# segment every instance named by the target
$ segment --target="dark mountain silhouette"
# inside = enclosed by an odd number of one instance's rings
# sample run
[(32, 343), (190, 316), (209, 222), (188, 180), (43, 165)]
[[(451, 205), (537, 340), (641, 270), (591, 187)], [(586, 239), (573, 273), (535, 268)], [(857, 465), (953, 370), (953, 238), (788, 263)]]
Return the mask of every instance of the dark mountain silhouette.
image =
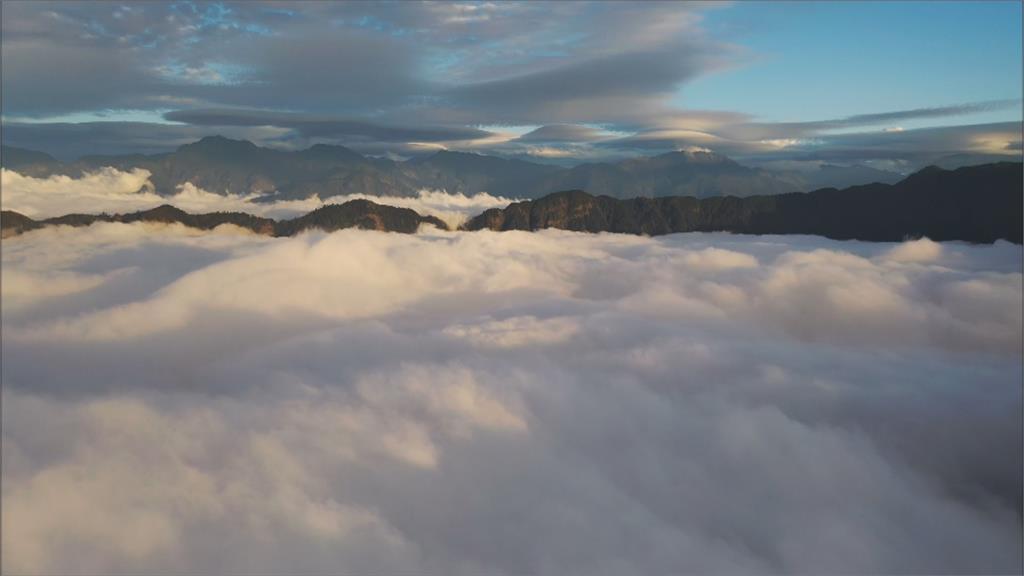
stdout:
[(353, 200), (345, 203), (324, 206), (298, 218), (278, 222), (274, 233), (278, 236), (290, 236), (307, 229), (318, 229), (329, 231), (353, 227), (362, 229), (408, 233), (415, 233), (422, 224), (430, 224), (447, 231), (447, 225), (435, 217), (421, 215), (411, 209), (381, 205), (365, 200)]
[[(826, 188), (814, 192), (738, 197), (697, 198), (690, 196), (622, 199), (592, 195), (579, 190), (558, 192), (536, 200), (516, 202), (503, 209), (490, 209), (466, 222), (464, 230), (533, 230), (552, 228), (591, 232), (609, 232), (652, 235), (697, 231), (724, 231), (753, 234), (811, 234), (837, 239), (895, 241), (924, 236), (934, 239), (988, 243), (1003, 239), (1021, 244), (1024, 209), (1022, 190), (1022, 164), (1003, 162), (948, 171), (937, 167), (926, 168), (893, 185), (874, 184), (843, 189)], [(265, 235), (289, 236), (312, 227), (329, 231), (354, 227), (373, 230), (413, 233), (424, 223), (447, 229), (442, 220), (407, 209), (381, 205), (365, 200), (354, 200), (341, 204), (324, 206), (296, 219), (277, 221), (234, 211), (192, 215), (167, 204), (147, 211), (121, 215), (74, 214), (37, 221), (16, 212), (3, 211), (0, 221), (4, 238), (47, 225), (85, 226), (97, 222), (175, 222), (199, 229), (211, 229), (226, 222)]]
[(0, 214), (0, 237), (6, 238), (20, 234), (43, 226), (43, 224), (17, 212), (4, 210)]
[[(593, 232), (610, 232), (653, 235), (695, 231), (725, 231), (754, 234), (814, 234), (836, 239), (894, 241), (923, 236), (936, 240), (958, 240), (987, 243), (1002, 239), (1021, 244), (1024, 207), (1022, 192), (1022, 164), (1003, 162), (948, 171), (929, 166), (894, 185), (874, 184), (843, 189), (828, 188), (809, 193), (716, 198), (674, 197), (618, 199), (607, 196), (595, 196), (579, 190), (558, 192), (536, 200), (514, 203), (503, 209), (490, 209), (466, 222), (464, 230), (534, 230), (548, 228)], [(410, 209), (386, 206), (360, 199), (338, 205), (327, 205), (295, 219), (276, 221), (234, 211), (192, 215), (168, 205), (127, 215), (96, 215), (74, 214), (37, 221), (13, 211), (3, 211), (0, 221), (4, 238), (47, 225), (85, 226), (95, 222), (176, 222), (199, 229), (210, 229), (227, 222), (261, 234), (289, 236), (311, 227), (329, 231), (353, 227), (375, 230), (413, 233), (425, 222), (446, 230), (445, 223), (431, 216), (423, 216)]]
[(273, 236), (291, 236), (307, 229), (320, 229), (328, 232), (348, 228), (357, 228), (390, 232), (415, 233), (421, 224), (430, 224), (447, 231), (447, 225), (433, 216), (422, 216), (410, 209), (381, 205), (364, 200), (354, 200), (341, 204), (324, 206), (298, 218), (279, 221), (238, 212), (220, 212), (200, 214), (191, 214), (170, 205), (164, 205), (148, 210), (125, 214), (108, 215), (72, 214), (37, 221), (14, 211), (1, 211), (0, 216), (0, 229), (4, 238), (14, 236), (30, 230), (52, 225), (87, 226), (97, 222), (113, 222), (130, 223), (137, 222), (178, 223), (195, 229), (210, 230), (224, 224), (232, 224), (259, 234)]
[(6, 168), (39, 178), (59, 173), (74, 177), (109, 166), (120, 170), (147, 169), (157, 194), (172, 195), (186, 182), (217, 194), (274, 194), (274, 198), (305, 198), (315, 195), (325, 198), (338, 195), (411, 196), (423, 189), (442, 189), (452, 193), (488, 192), (498, 196), (535, 198), (558, 190), (583, 189), (595, 194), (621, 197), (687, 195), (701, 197), (782, 193), (810, 189), (815, 184), (842, 182), (891, 181), (896, 175), (861, 167), (803, 173), (746, 167), (724, 156), (708, 152), (672, 152), (658, 156), (603, 163), (588, 163), (571, 168), (470, 153), (443, 151), (402, 162), (365, 157), (345, 147), (319, 144), (302, 151), (285, 151), (259, 147), (247, 141), (211, 136), (164, 154), (147, 155), (87, 156), (70, 163), (61, 163), (45, 154), (4, 146), (0, 160)]
[(812, 234), (837, 239), (855, 239), (871, 241), (899, 241), (909, 237), (926, 236), (934, 240), (960, 240), (985, 243), (1001, 239), (1022, 243), (1022, 164), (1003, 162), (948, 171), (933, 166), (925, 169), (893, 185), (873, 184), (839, 190), (830, 188), (808, 193), (712, 198), (677, 197), (618, 199), (607, 196), (595, 196), (578, 190), (555, 193), (536, 200), (515, 203), (503, 209), (490, 209), (464, 224), (466, 230), (532, 230), (551, 228), (593, 232), (615, 232), (652, 235), (696, 231), (724, 231), (755, 234)]

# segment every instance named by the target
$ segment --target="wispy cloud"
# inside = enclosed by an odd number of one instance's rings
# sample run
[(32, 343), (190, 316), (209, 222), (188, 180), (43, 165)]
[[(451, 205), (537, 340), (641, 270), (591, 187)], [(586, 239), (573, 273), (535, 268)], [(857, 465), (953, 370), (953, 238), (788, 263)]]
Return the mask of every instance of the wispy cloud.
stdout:
[(359, 120), (301, 114), (276, 112), (267, 110), (221, 109), (192, 109), (167, 112), (163, 115), (167, 120), (201, 126), (245, 126), (249, 127), (270, 126), (292, 129), (307, 138), (317, 137), (337, 140), (364, 139), (373, 142), (426, 142), (482, 139), (493, 135), (490, 131), (460, 126), (446, 127), (432, 126), (396, 126)]
[[(1020, 99), (993, 92), (992, 99), (892, 110), (876, 98), (877, 112), (789, 122), (762, 122), (744, 110), (688, 110), (688, 89), (717, 73), (755, 69), (761, 57), (716, 17), (740, 7), (714, 3), (567, 2), (300, 3), (289, 7), (259, 2), (118, 4), (117, 2), (5, 4), (3, 24), (5, 143), (41, 149), (67, 158), (87, 153), (159, 152), (215, 132), (281, 146), (302, 147), (318, 142), (340, 143), (373, 154), (403, 154), (425, 145), (497, 153), (588, 159), (703, 145), (725, 154), (766, 155), (763, 161), (782, 160), (779, 150), (829, 151), (832, 136), (845, 132), (941, 127), (974, 115), (976, 123), (1019, 122)], [(539, 127), (518, 139), (480, 126)], [(111, 121), (68, 124), (57, 119), (105, 115)], [(169, 124), (128, 122), (162, 115)]]

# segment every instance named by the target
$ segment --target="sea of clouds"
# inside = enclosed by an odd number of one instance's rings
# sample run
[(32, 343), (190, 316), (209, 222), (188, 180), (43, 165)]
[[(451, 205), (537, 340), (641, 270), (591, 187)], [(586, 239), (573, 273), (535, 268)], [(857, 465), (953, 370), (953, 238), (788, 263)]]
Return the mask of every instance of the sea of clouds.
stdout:
[(223, 228), (207, 234), (175, 225), (107, 223), (81, 228), (50, 227), (4, 241), (2, 253), (3, 422), (2, 569), (11, 573), (372, 573), (376, 574), (1009, 573), (1021, 568), (1022, 247), (944, 243), (870, 244), (803, 237), (684, 234), (655, 238), (556, 231), (393, 234), (352, 230), (274, 239)]
[(77, 178), (61, 175), (39, 178), (23, 175), (15, 171), (0, 168), (0, 184), (3, 188), (2, 209), (19, 212), (34, 219), (54, 217), (72, 213), (123, 213), (149, 209), (165, 204), (170, 204), (191, 213), (234, 211), (277, 219), (285, 219), (300, 216), (326, 204), (338, 204), (357, 199), (365, 199), (381, 204), (413, 209), (421, 214), (437, 216), (453, 230), (467, 219), (490, 208), (503, 208), (515, 200), (480, 192), (470, 196), (438, 190), (422, 190), (414, 197), (383, 197), (361, 194), (337, 195), (322, 199), (316, 196), (304, 199), (269, 200), (258, 195), (218, 194), (207, 191), (190, 183), (181, 184), (174, 195), (164, 196), (155, 193), (148, 171), (139, 167), (128, 172), (107, 167), (87, 173)]

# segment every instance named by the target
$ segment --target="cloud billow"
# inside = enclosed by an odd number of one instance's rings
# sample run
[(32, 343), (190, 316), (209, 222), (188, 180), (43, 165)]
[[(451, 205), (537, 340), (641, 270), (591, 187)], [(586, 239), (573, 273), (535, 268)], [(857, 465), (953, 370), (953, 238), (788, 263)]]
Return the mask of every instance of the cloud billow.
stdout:
[(833, 242), (816, 238), (689, 234), (655, 238), (558, 232), (389, 234), (351, 230), (278, 239), (141, 224), (101, 224), (82, 229), (48, 228), (4, 242), (4, 571), (23, 573), (394, 572), (519, 574), (523, 573), (1014, 572), (1021, 562), (1021, 247), (1007, 244)]
[(301, 199), (268, 200), (260, 194), (216, 194), (187, 182), (178, 186), (172, 196), (162, 196), (156, 193), (148, 169), (125, 171), (105, 167), (93, 172), (85, 172), (76, 179), (66, 175), (54, 175), (47, 178), (30, 177), (8, 169), (0, 169), (0, 184), (4, 189), (3, 208), (36, 219), (55, 217), (76, 213), (126, 213), (151, 209), (167, 204), (192, 213), (239, 212), (278, 219), (297, 217), (328, 204), (342, 204), (351, 200), (369, 200), (379, 204), (410, 208), (424, 215), (437, 216), (453, 230), (468, 219), (488, 209), (505, 207), (515, 200), (482, 192), (470, 195), (425, 189), (419, 190), (416, 196), (405, 197), (399, 196), (384, 197), (365, 194), (334, 195), (323, 198), (316, 195)]

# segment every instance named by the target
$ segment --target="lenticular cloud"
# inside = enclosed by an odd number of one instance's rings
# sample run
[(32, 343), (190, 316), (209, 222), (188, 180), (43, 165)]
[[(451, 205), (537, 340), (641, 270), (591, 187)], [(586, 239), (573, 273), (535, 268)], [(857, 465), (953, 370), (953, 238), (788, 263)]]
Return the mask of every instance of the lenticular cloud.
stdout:
[(200, 233), (177, 226), (98, 224), (84, 229), (46, 228), (3, 242), (3, 571), (14, 573), (295, 573), (548, 574), (1016, 572), (1021, 564), (1021, 248), (1006, 243), (984, 246), (918, 241), (899, 245), (828, 241), (816, 238), (687, 234), (653, 238), (554, 231), (394, 234), (350, 230), (282, 238)]

